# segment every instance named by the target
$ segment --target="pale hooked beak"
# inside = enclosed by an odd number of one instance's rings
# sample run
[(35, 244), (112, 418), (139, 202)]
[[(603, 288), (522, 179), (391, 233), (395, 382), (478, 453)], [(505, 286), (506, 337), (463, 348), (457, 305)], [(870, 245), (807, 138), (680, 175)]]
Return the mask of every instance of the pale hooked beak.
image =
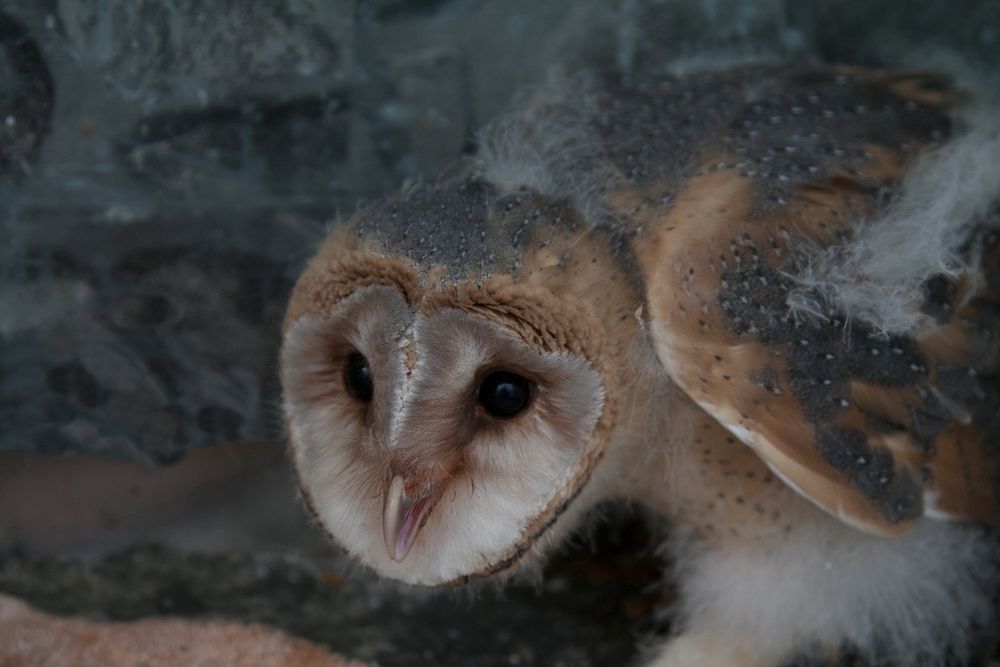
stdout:
[(427, 516), (442, 493), (440, 484), (433, 489), (418, 495), (407, 495), (405, 482), (402, 476), (396, 475), (392, 479), (387, 492), (383, 509), (383, 525), (385, 545), (389, 556), (394, 562), (402, 562), (410, 550)]

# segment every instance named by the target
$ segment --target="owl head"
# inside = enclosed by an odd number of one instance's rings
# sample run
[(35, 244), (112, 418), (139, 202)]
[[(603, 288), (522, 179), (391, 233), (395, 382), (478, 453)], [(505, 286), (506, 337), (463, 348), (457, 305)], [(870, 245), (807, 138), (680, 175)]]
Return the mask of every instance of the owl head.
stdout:
[(615, 387), (622, 380), (612, 371), (608, 312), (594, 312), (599, 305), (632, 316), (626, 281), (608, 283), (611, 242), (583, 229), (565, 206), (525, 192), (501, 196), (485, 183), (463, 179), (390, 200), (364, 211), (331, 235), (298, 281), (285, 322), (282, 361), (284, 401), (292, 458), (307, 506), (332, 539), (377, 573), (410, 583), (438, 586), (508, 571), (552, 544), (601, 493), (589, 482), (613, 432)]

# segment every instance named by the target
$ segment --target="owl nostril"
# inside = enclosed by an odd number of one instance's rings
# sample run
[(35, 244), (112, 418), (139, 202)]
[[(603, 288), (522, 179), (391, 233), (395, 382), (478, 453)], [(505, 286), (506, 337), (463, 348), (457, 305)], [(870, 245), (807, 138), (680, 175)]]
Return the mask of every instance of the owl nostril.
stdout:
[(370, 367), (366, 358), (358, 352), (353, 352), (347, 359), (344, 369), (344, 380), (347, 391), (355, 399), (366, 402), (371, 401), (373, 394), (373, 381)]

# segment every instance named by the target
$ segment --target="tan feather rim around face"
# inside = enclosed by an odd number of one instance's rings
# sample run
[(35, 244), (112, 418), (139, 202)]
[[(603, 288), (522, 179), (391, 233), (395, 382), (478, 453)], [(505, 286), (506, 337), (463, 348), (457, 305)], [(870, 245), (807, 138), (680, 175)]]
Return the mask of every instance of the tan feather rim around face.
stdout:
[[(580, 514), (570, 504), (586, 483), (608, 440), (612, 415), (599, 367), (586, 355), (603, 342), (572, 304), (557, 302), (543, 290), (519, 287), (506, 280), (421, 292), (401, 267), (382, 265), (376, 279), (357, 275), (370, 261), (356, 256), (335, 265), (341, 272), (308, 273), (298, 285), (287, 325), (281, 360), (292, 457), (306, 503), (328, 534), (354, 557), (380, 574), (411, 583), (433, 585), (460, 583), (511, 569), (528, 554), (541, 551), (573, 522), (559, 517)], [(531, 379), (538, 391), (530, 409), (512, 420), (494, 420), (476, 410), (476, 382), (485, 367), (510, 369)], [(343, 388), (342, 364), (354, 350), (369, 359), (375, 388), (370, 403), (360, 403)], [(415, 530), (416, 536), (395, 554), (388, 531)], [(330, 289), (346, 291), (324, 315)]]

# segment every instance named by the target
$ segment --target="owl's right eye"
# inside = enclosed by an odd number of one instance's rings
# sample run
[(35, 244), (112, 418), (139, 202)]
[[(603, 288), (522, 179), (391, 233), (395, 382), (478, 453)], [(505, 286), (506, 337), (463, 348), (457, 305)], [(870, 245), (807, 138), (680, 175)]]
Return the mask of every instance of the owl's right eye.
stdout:
[(485, 376), (481, 382), (478, 394), (479, 402), (487, 412), (495, 417), (504, 419), (513, 417), (524, 411), (529, 405), (531, 398), (531, 382), (527, 379), (514, 373), (503, 371), (495, 371)]
[(348, 393), (357, 400), (365, 402), (371, 401), (373, 394), (373, 381), (370, 367), (366, 358), (358, 352), (353, 352), (347, 359), (344, 371), (344, 381)]

